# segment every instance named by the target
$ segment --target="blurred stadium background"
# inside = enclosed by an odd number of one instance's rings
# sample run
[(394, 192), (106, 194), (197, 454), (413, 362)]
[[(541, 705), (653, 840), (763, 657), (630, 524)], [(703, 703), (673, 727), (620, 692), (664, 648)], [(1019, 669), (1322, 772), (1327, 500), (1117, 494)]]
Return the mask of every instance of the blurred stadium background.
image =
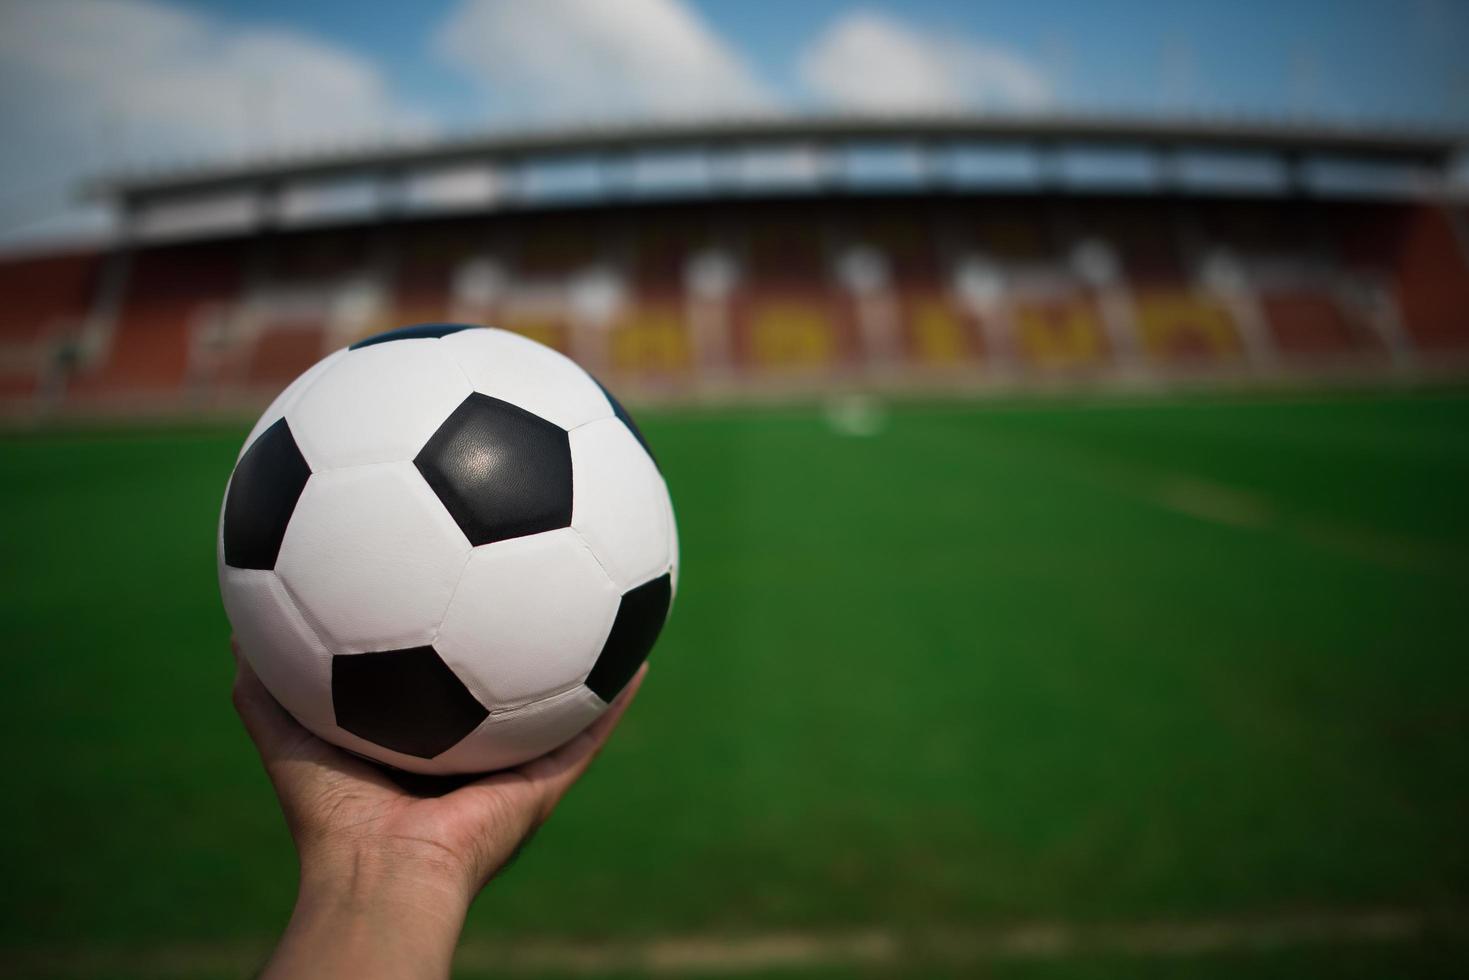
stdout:
[(21, 414), (219, 411), (261, 404), (325, 352), (395, 324), (447, 320), (501, 324), (559, 348), (632, 395), (689, 401), (834, 389), (971, 391), (1097, 382), (1175, 384), (1193, 380), (1385, 380), (1462, 375), (1469, 362), (1469, 216), (1451, 185), (1460, 133), (1216, 121), (938, 116), (774, 119), (540, 131), (103, 179), (89, 189), (117, 209), (116, 237), (104, 248), (12, 258), (0, 265), (7, 407)]
[(233, 977), (256, 966), (290, 907), (295, 875), (284, 828), (227, 705), (229, 666), (211, 551), (220, 492), (254, 410), (325, 352), (390, 326), (443, 319), (506, 326), (569, 353), (632, 402), (667, 474), (683, 529), (684, 587), (643, 699), (592, 776), (471, 916), (461, 968), (476, 975), (1452, 976), (1469, 960), (1469, 910), (1469, 616), (1469, 199), (1463, 181), (1466, 119), (1390, 120), (921, 104), (882, 111), (656, 115), (501, 125), (480, 133), (215, 157), (201, 164), (91, 169), (77, 191), (112, 214), (105, 234), (9, 244), (0, 258), (0, 496), (6, 515), (0, 613), (9, 659), (0, 726), (13, 750), (4, 827), (0, 975)]

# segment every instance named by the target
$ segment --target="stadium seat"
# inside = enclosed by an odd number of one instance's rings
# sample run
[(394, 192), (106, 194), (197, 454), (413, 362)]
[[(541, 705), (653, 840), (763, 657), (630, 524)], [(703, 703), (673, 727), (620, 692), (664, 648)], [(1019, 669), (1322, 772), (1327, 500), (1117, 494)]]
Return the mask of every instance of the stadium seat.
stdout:
[(493, 318), (493, 325), (522, 335), (564, 353), (570, 353), (570, 325), (564, 317), (533, 312), (522, 312), (512, 309), (506, 309)]
[(241, 251), (235, 242), (206, 245), (174, 246), (140, 252), (133, 260), (123, 303), (103, 361), (77, 375), (69, 386), (69, 395), (85, 399), (149, 395), (182, 395), (187, 377), (192, 331), (199, 317), (210, 306), (233, 300), (238, 292), (242, 264)]
[(245, 375), (245, 383), (252, 388), (276, 389), (282, 387), (307, 369), (326, 353), (323, 333), (318, 323), (297, 324), (294, 329), (281, 325), (265, 332), (259, 337), (250, 352)]
[(829, 276), (823, 231), (813, 220), (804, 220), (800, 212), (782, 213), (751, 222), (745, 230), (745, 262), (750, 280), (772, 288), (801, 288), (827, 281)]
[(693, 366), (692, 342), (680, 294), (668, 292), (659, 295), (646, 292), (639, 296), (637, 304), (627, 308), (619, 318), (611, 333), (609, 367), (614, 374), (639, 376), (644, 378), (675, 379), (686, 376)]
[(1177, 218), (1170, 212), (1168, 203), (1128, 198), (1124, 200), (1107, 200), (1091, 203), (1076, 203), (1067, 207), (1072, 233), (1080, 239), (1094, 238), (1108, 243), (1118, 259), (1122, 276), (1134, 285), (1181, 284), (1185, 278), (1183, 259), (1178, 247)]
[[(98, 362), (81, 366), (65, 390), (76, 401), (191, 403), (211, 386), (256, 395), (279, 387), (334, 345), (405, 323), (459, 318), (513, 329), (638, 386), (682, 385), (702, 377), (823, 379), (863, 370), (959, 371), (1018, 366), (1066, 377), (1143, 363), (1156, 372), (1271, 365), (1303, 371), (1333, 360), (1410, 364), (1469, 351), (1469, 259), (1446, 210), (1424, 205), (1298, 199), (1161, 199), (1028, 194), (992, 197), (781, 197), (637, 205), (636, 213), (605, 207), (409, 219), (390, 225), (279, 231), (269, 235), (140, 247), (133, 256), (114, 330)], [(104, 256), (86, 252), (0, 261), (0, 400), (12, 403), (34, 397), (96, 301)]]
[(1084, 293), (1078, 292), (1069, 296), (1022, 298), (1015, 303), (1013, 313), (1016, 335), (1016, 347), (1022, 359), (1031, 366), (1050, 371), (1087, 372), (1103, 367), (1109, 358), (1109, 349), (1097, 304)]
[(0, 262), (0, 329), (0, 401), (9, 403), (26, 402), (37, 394), (59, 344), (76, 331), (86, 315), (100, 266), (97, 255), (82, 253)]
[(453, 270), (483, 251), (482, 224), (460, 220), (440, 224), (430, 224), (410, 227), (403, 236), (403, 245), (396, 256), (392, 273), (392, 318), (397, 325), (453, 319)]
[(1260, 292), (1260, 302), (1271, 330), (1277, 350), (1286, 357), (1317, 358), (1339, 356), (1380, 350), (1367, 328), (1337, 301), (1332, 295), (1322, 290), (1304, 287), (1293, 289), (1275, 289)]
[(97, 254), (83, 253), (37, 258), (29, 258), (0, 262), (0, 294), (5, 298), (0, 307), (0, 343), (8, 347), (30, 344), (47, 337), (63, 326), (74, 324), (86, 315), (100, 264)]
[(969, 247), (991, 259), (1008, 265), (1030, 265), (1055, 262), (1060, 252), (1054, 243), (1044, 207), (1034, 202), (1027, 203), (1008, 201), (997, 202), (995, 206), (966, 210), (958, 216), (961, 236)]
[(1226, 365), (1240, 357), (1242, 348), (1233, 320), (1223, 303), (1208, 293), (1186, 288), (1153, 288), (1138, 289), (1133, 295), (1138, 331), (1144, 351), (1153, 361), (1163, 364)]
[(578, 213), (539, 215), (539, 220), (518, 222), (508, 237), (515, 243), (514, 262), (517, 274), (530, 277), (564, 276), (577, 269), (593, 265), (603, 257), (602, 243), (609, 237), (603, 230), (603, 222), (593, 215)]
[(735, 302), (735, 347), (737, 360), (756, 374), (822, 374), (831, 372), (850, 362), (854, 353), (851, 325), (842, 314), (839, 304), (830, 292), (818, 289), (752, 288)]
[[(1398, 297), (1405, 326), (1421, 352), (1469, 350), (1469, 242), (1457, 236), (1444, 209), (1424, 206), (1414, 209), (1408, 214), (1396, 257)], [(1460, 210), (1461, 227), (1469, 228), (1469, 215)]]
[(935, 284), (941, 279), (940, 265), (936, 249), (936, 222), (925, 208), (886, 206), (856, 215), (843, 223), (845, 235), (853, 241), (867, 244), (881, 252), (885, 258), (893, 282), (914, 286)]
[(920, 368), (957, 368), (972, 364), (983, 355), (983, 347), (975, 324), (950, 296), (935, 288), (902, 289), (900, 296), (906, 355), (910, 364)]
[(633, 229), (629, 281), (638, 292), (682, 289), (686, 266), (691, 256), (713, 244), (713, 238), (707, 228), (710, 219), (701, 220), (688, 216), (680, 210), (656, 210)]

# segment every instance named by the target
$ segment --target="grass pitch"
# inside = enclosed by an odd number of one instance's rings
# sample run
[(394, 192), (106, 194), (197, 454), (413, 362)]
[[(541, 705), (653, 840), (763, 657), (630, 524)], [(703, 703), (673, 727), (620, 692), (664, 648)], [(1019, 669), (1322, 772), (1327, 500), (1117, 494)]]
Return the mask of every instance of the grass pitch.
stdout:
[[(466, 931), (469, 972), (506, 950), (533, 971), (641, 973), (659, 944), (691, 936), (708, 945), (784, 935), (787, 949), (868, 949), (856, 957), (750, 957), (747, 972), (818, 976), (985, 968), (1004, 976), (1168, 975), (1177, 956), (1197, 975), (1452, 972), (1469, 888), (1469, 392), (1258, 398), (896, 406), (869, 437), (842, 436), (815, 408), (640, 416), (673, 490), (682, 536), (681, 590), (642, 697), (603, 757), (519, 861), (476, 905)], [(227, 703), (231, 666), (214, 577), (213, 522), (242, 431), (16, 435), (0, 441), (0, 501), (5, 515), (0, 614), (6, 651), (0, 730), (9, 755), (0, 851), (0, 972), (95, 976), (232, 974), (249, 969), (285, 921), (295, 888), (294, 856), (265, 780)], [(1319, 917), (1329, 924), (1297, 942), (1171, 943), (1167, 929), (1222, 922), (1222, 934)], [(1399, 917), (1386, 931), (1329, 927), (1365, 913)], [(1105, 941), (1152, 924), (1167, 927), (1153, 946)], [(1039, 924), (1052, 929), (1050, 945), (1004, 941)], [(538, 960), (527, 952), (570, 944), (588, 955)], [(1076, 929), (1103, 938), (1081, 949), (1064, 939)]]

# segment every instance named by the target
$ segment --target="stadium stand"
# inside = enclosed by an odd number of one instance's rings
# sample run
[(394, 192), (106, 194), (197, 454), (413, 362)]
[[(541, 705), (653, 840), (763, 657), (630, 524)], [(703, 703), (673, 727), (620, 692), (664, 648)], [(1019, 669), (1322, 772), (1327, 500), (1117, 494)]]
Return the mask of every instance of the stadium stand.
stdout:
[[(1440, 209), (1417, 208), (1399, 216), (1402, 223), (1393, 270), (1403, 322), (1419, 349), (1426, 352), (1461, 351), (1469, 344), (1469, 279), (1465, 265), (1469, 242), (1454, 232), (1449, 212)], [(1469, 222), (1469, 217), (1462, 210), (1458, 216), (1461, 229)]]
[[(266, 398), (325, 352), (388, 326), (444, 319), (497, 324), (549, 343), (623, 386), (671, 394), (807, 385), (1088, 379), (1147, 375), (1159, 380), (1327, 372), (1463, 371), (1469, 360), (1469, 215), (1447, 196), (1327, 193), (1297, 183), (1245, 192), (1162, 185), (1127, 189), (1066, 185), (961, 186), (948, 176), (917, 183), (844, 186), (823, 175), (847, 170), (804, 166), (784, 185), (715, 187), (664, 196), (614, 183), (559, 199), (540, 183), (534, 196), (448, 211), (392, 209), (299, 221), (289, 207), (258, 225), (150, 238), (149, 202), (218, 185), (275, 194), (293, 175), (266, 166), (120, 183), (110, 191), (134, 231), (95, 251), (0, 259), (0, 401), (11, 410), (125, 408), (131, 404), (195, 406)], [(1368, 134), (1124, 130), (1112, 135), (1144, 142), (1239, 139), (1273, 148), (1287, 163), (1317, 146), (1447, 160), (1454, 142)], [(305, 164), (313, 191), (290, 201), (322, 199), (321, 181), (338, 170), (355, 179), (399, 164), (371, 156)], [(722, 134), (746, 143), (790, 135), (756, 129)], [(601, 153), (639, 149), (635, 132)], [(717, 144), (722, 132), (692, 131), (687, 138)], [(1041, 129), (1037, 140), (1067, 139), (1067, 129)], [(524, 166), (525, 146), (514, 143), (511, 166)], [(566, 143), (611, 139), (571, 134)], [(486, 144), (487, 159), (506, 147)]]
[(59, 365), (58, 361), (67, 338), (76, 334), (86, 314), (100, 265), (96, 254), (65, 254), (61, 255), (0, 261), (0, 334), (0, 400), (23, 403), (40, 396), (50, 371)]
[(194, 335), (215, 307), (238, 300), (241, 271), (240, 250), (236, 242), (179, 245), (141, 250), (114, 259), (127, 263), (127, 283), (112, 330), (101, 346), (101, 352), (91, 364), (82, 367), (68, 383), (67, 397), (81, 402), (119, 405), (182, 398), (188, 393), (190, 361), (195, 339)]

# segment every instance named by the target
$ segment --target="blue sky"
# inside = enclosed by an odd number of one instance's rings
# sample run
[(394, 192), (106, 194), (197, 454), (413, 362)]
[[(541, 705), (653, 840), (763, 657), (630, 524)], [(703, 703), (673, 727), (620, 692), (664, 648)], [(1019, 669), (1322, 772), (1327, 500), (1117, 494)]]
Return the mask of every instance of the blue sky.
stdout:
[(836, 0), (0, 0), (0, 241), (96, 226), (96, 215), (76, 206), (75, 187), (88, 174), (304, 149), (333, 142), (432, 137), (447, 132), (560, 121), (742, 113), (911, 111), (1217, 113), (1469, 127), (1469, 0), (1079, 0), (851, 2)]
[[(935, 33), (962, 35), (1017, 51), (1055, 81), (1057, 102), (1066, 107), (1172, 111), (1203, 110), (1469, 122), (1469, 3), (1449, 0), (1034, 0), (1007, 3), (912, 0), (900, 3), (853, 3), (846, 0), (693, 0), (687, 5), (744, 57), (789, 105), (809, 104), (797, 71), (803, 50), (839, 19), (855, 11), (872, 11)], [(486, 117), (477, 95), (456, 72), (432, 57), (427, 41), (458, 0), (389, 0), (371, 5), (372, 16), (362, 16), (363, 4), (349, 0), (194, 0), (186, 4), (230, 20), (269, 24), (306, 31), (357, 50), (375, 60), (403, 94), (433, 108), (451, 124), (471, 124)]]

